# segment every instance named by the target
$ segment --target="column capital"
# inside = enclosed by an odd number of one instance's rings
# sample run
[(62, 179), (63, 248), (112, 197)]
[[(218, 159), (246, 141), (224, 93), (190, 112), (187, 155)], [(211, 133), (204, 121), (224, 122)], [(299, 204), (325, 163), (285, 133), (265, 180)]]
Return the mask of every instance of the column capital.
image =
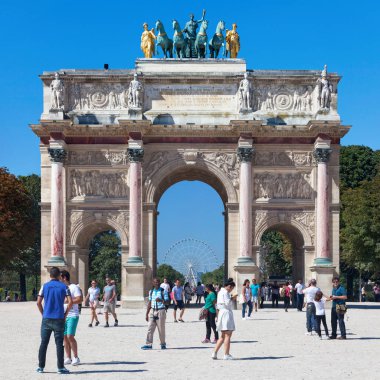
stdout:
[(49, 152), (51, 162), (59, 163), (63, 163), (66, 157), (67, 153), (65, 149), (61, 148), (48, 148), (48, 154)]
[(329, 160), (330, 155), (332, 151), (330, 148), (315, 148), (313, 152), (313, 155), (317, 163), (327, 163)]
[(144, 149), (142, 148), (127, 148), (128, 157), (130, 162), (133, 163), (141, 162), (143, 158), (144, 154)]
[(240, 162), (251, 162), (254, 155), (254, 148), (252, 147), (238, 147), (237, 150), (237, 155)]

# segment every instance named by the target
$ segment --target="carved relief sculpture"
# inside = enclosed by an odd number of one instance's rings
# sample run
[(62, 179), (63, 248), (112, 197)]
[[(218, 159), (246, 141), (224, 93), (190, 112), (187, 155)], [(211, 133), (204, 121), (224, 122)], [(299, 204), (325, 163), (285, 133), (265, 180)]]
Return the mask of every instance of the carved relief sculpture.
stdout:
[(141, 101), (143, 91), (143, 87), (141, 83), (137, 79), (137, 74), (134, 74), (134, 78), (130, 83), (128, 93), (128, 107), (131, 108), (142, 108), (142, 99)]
[(320, 109), (322, 111), (328, 111), (330, 107), (331, 97), (332, 91), (333, 89), (327, 77), (327, 65), (325, 65), (323, 70), (321, 74), (321, 78), (317, 79), (318, 97)]
[(145, 59), (146, 58), (152, 58), (152, 57), (155, 53), (155, 41), (156, 37), (154, 33), (154, 29), (153, 27), (150, 31), (148, 28), (148, 24), (144, 22), (143, 26), (144, 30), (141, 36), (141, 50), (143, 51)]
[(243, 111), (246, 110), (251, 110), (251, 102), (252, 90), (250, 82), (248, 79), (248, 73), (244, 73), (244, 78), (240, 83), (238, 93), (239, 105), (239, 109)]
[(255, 157), (255, 162), (254, 162), (256, 166), (276, 166), (274, 165), (283, 166), (313, 166), (313, 157), (311, 151), (307, 152), (278, 152), (262, 151), (258, 151)]
[(237, 154), (233, 153), (211, 152), (213, 153), (202, 153), (201, 156), (204, 160), (210, 162), (214, 164), (222, 170), (231, 180), (234, 187), (237, 188), (239, 184), (239, 167), (237, 163)]
[(51, 92), (51, 108), (49, 109), (56, 111), (62, 111), (64, 107), (64, 86), (63, 82), (60, 78), (58, 73), (55, 73), (55, 79), (51, 82), (50, 86)]
[(123, 198), (127, 197), (127, 193), (128, 191), (126, 174), (115, 173), (111, 172), (105, 173), (98, 170), (85, 171), (75, 170), (71, 170), (70, 174), (70, 193), (72, 198), (79, 197), (85, 197), (92, 196), (108, 198)]
[(298, 173), (274, 174), (266, 172), (266, 173), (255, 174), (254, 185), (254, 194), (255, 198), (272, 199), (310, 199), (312, 195), (312, 189), (310, 185), (310, 174), (306, 173)]

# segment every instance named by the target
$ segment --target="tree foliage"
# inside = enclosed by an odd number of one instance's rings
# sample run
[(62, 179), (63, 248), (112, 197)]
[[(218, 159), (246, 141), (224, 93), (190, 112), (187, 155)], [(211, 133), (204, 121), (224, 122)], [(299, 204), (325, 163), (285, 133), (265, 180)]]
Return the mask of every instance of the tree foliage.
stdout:
[(34, 216), (33, 199), (25, 187), (22, 181), (16, 178), (14, 175), (10, 174), (6, 168), (0, 168), (0, 266), (8, 266), (11, 260), (17, 257), (21, 251), (33, 245), (36, 232), (36, 228)]
[(95, 279), (101, 286), (105, 284), (105, 279), (107, 276), (116, 281), (118, 292), (120, 295), (121, 269), (121, 262), (120, 239), (115, 231), (105, 231), (98, 234), (94, 237), (90, 245), (89, 264), (89, 272), (90, 280)]
[(225, 279), (224, 270), (224, 265), (223, 263), (220, 267), (211, 272), (203, 273), (201, 277), (202, 283), (206, 285), (207, 284), (214, 284), (223, 285)]
[(158, 266), (157, 271), (157, 276), (162, 282), (164, 278), (167, 278), (170, 283), (174, 283), (175, 280), (178, 279), (182, 281), (182, 283), (184, 282), (185, 278), (181, 273), (177, 271), (171, 266), (167, 264), (162, 264)]
[(378, 171), (380, 160), (379, 152), (373, 151), (370, 147), (355, 145), (341, 147), (340, 166), (340, 184), (343, 191), (347, 188), (355, 188), (359, 186), (362, 181), (371, 180), (375, 176)]
[(342, 196), (342, 202), (344, 206), (342, 212), (342, 216), (343, 226), (341, 230), (342, 259), (345, 264), (360, 271), (368, 271), (373, 272), (380, 271), (380, 173), (371, 181), (362, 182), (360, 186), (354, 189), (347, 189)]
[(268, 231), (263, 234), (261, 241), (261, 245), (265, 247), (266, 251), (265, 260), (266, 267), (266, 271), (268, 275), (275, 275), (280, 276), (284, 275), (288, 276), (292, 274), (292, 260), (293, 250), (292, 245), (290, 241), (287, 236), (280, 232), (276, 231)]

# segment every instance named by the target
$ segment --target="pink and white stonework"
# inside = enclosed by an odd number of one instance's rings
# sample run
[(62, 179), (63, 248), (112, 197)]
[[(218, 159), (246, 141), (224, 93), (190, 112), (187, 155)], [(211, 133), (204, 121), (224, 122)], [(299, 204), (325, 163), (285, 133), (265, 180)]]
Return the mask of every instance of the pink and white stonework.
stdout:
[[(52, 265), (64, 265), (71, 273), (73, 280), (86, 290), (88, 283), (90, 242), (97, 233), (112, 229), (120, 236), (122, 269), (121, 298), (123, 306), (140, 307), (143, 303), (157, 266), (157, 208), (161, 197), (170, 186), (182, 180), (200, 180), (217, 190), (225, 206), (225, 264), (228, 277), (233, 277), (239, 287), (245, 278), (261, 277), (263, 262), (261, 237), (268, 230), (280, 231), (290, 239), (293, 249), (293, 278), (307, 280), (315, 277), (324, 291), (329, 290), (332, 276), (337, 273), (339, 266), (339, 153), (341, 139), (351, 128), (342, 124), (337, 110), (339, 74), (318, 70), (248, 70), (243, 59), (203, 60), (183, 60), (137, 59), (133, 70), (62, 70), (57, 77), (54, 72), (44, 72), (41, 76), (44, 98), (40, 122), (30, 127), (40, 139), (42, 188), (41, 199), (41, 264), (42, 282), (48, 278), (48, 268)], [(60, 107), (53, 107), (54, 94), (51, 86), (52, 80), (60, 80)], [(130, 84), (132, 80), (139, 90), (138, 108), (130, 102)], [(322, 84), (327, 84), (329, 93), (321, 92)]]

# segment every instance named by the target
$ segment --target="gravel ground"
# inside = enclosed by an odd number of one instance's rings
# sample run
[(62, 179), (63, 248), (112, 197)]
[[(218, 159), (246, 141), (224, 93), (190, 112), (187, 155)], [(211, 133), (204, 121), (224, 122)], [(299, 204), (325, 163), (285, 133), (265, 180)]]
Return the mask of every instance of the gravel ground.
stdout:
[[(145, 311), (139, 310), (117, 309), (119, 327), (103, 328), (103, 316), (100, 314), (101, 326), (88, 328), (90, 310), (84, 307), (78, 326), (77, 335), (81, 365), (76, 367), (66, 366), (72, 371), (70, 376), (86, 379), (193, 379), (219, 377), (230, 378), (235, 375), (245, 379), (328, 379), (349, 378), (353, 379), (380, 378), (375, 368), (379, 368), (380, 346), (380, 330), (379, 326), (380, 306), (373, 304), (353, 304), (347, 313), (347, 341), (320, 340), (317, 336), (305, 336), (305, 313), (292, 309), (286, 314), (283, 309), (264, 308), (253, 314), (253, 320), (242, 321), (239, 311), (235, 311), (236, 330), (233, 335), (231, 353), (236, 361), (211, 360), (212, 345), (199, 343), (205, 336), (205, 323), (197, 321), (199, 309), (187, 309), (184, 316), (186, 323), (173, 323), (172, 309), (167, 314), (167, 350), (162, 352), (156, 339), (153, 351), (143, 351), (139, 348), (145, 343), (147, 324), (144, 319)], [(56, 374), (55, 344), (52, 336), (49, 346), (45, 374), (36, 374), (37, 354), (40, 340), (39, 331), (41, 318), (34, 303), (2, 303), (0, 305), (0, 356), (1, 360), (0, 379), (55, 379), (61, 375)]]

